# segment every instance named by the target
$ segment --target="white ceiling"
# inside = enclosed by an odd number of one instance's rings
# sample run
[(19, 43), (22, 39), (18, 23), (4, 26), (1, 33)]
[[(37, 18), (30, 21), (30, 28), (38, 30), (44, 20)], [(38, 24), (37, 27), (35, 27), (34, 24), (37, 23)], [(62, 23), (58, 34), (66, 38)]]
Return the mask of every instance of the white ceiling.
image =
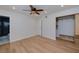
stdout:
[[(43, 10), (47, 11), (47, 13), (41, 12), (41, 15), (45, 15), (57, 12), (68, 9), (76, 7), (79, 7), (79, 5), (66, 5), (63, 7), (62, 7), (59, 5), (35, 5), (33, 6), (39, 9), (45, 9)], [(27, 11), (26, 12), (22, 10), (24, 9), (27, 10), (31, 10), (30, 9), (29, 5), (15, 5), (16, 10), (15, 8), (15, 10), (12, 9), (12, 6), (15, 6), (13, 5), (0, 5), (0, 10), (4, 10), (17, 12), (23, 13), (25, 14), (29, 14), (29, 12)]]

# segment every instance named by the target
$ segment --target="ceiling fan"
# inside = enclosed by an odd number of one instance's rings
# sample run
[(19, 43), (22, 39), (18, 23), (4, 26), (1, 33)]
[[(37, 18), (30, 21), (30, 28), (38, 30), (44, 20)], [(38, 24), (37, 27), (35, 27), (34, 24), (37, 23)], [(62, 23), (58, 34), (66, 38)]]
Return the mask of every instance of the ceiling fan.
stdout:
[(40, 12), (45, 11), (42, 9), (38, 9), (31, 5), (29, 5), (30, 9), (31, 10), (22, 10), (25, 11), (30, 11), (30, 15), (35, 14), (40, 15)]

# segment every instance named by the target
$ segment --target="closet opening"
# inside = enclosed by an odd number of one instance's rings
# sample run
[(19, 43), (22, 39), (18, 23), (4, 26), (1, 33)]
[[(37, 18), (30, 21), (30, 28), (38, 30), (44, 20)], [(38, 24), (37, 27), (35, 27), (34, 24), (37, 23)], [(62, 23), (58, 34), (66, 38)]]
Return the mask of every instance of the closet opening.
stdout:
[(56, 20), (56, 38), (57, 40), (60, 39), (72, 42), (74, 42), (75, 30), (75, 16), (73, 15), (69, 15), (67, 16), (57, 17)]

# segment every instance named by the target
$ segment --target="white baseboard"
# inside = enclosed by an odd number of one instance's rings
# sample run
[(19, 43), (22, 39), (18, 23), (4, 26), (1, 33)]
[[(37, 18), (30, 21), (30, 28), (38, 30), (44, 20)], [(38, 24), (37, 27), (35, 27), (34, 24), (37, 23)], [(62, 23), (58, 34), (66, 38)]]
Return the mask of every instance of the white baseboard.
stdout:
[(41, 36), (43, 37), (54, 40), (56, 40), (56, 38), (48, 36)]
[(36, 36), (38, 35), (31, 35), (29, 36), (23, 37), (16, 39), (10, 39), (10, 43), (14, 42), (25, 39)]
[[(32, 35), (24, 37), (22, 37), (17, 39), (13, 39), (9, 41), (11, 42), (9, 43), (14, 42), (25, 39), (36, 36), (40, 36), (41, 35)], [(41, 37), (43, 37), (54, 40), (56, 40), (54, 37), (44, 36)]]

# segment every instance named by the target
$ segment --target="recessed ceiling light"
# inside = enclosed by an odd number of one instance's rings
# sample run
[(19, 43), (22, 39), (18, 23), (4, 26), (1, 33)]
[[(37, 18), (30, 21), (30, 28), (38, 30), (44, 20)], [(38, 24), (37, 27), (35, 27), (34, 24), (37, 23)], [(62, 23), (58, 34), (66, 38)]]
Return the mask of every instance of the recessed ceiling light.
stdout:
[(12, 8), (14, 11), (16, 9), (14, 5)]

